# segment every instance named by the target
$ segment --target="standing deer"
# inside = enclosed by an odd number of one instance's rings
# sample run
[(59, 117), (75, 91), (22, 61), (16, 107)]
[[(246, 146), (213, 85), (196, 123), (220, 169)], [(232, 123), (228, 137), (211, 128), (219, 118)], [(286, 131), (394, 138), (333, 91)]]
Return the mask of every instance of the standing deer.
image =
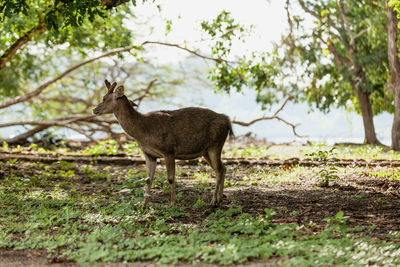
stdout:
[(168, 111), (157, 111), (143, 114), (134, 109), (131, 101), (124, 95), (124, 87), (120, 86), (115, 89), (117, 83), (110, 84), (106, 79), (105, 82), (108, 91), (103, 100), (93, 111), (95, 115), (108, 114), (113, 113), (126, 133), (136, 139), (146, 159), (147, 173), (148, 174), (146, 192), (142, 204), (146, 206), (155, 173), (157, 158), (164, 158), (165, 160), (168, 181), (170, 185), (170, 197), (171, 205), (175, 205), (176, 200), (175, 189), (175, 159), (181, 159), (185, 160), (197, 158), (203, 156), (216, 173), (216, 187), (210, 204), (214, 206), (221, 203), (223, 195), (224, 180), (226, 169), (221, 160), (221, 152), (228, 135), (232, 136), (233, 134), (231, 123), (229, 119), (226, 115), (216, 113), (208, 109), (192, 107)]

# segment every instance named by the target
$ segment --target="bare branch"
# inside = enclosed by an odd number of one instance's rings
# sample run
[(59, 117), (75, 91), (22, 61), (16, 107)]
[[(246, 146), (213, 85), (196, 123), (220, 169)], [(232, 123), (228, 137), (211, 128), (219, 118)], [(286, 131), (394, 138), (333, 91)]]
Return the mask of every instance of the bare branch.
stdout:
[(95, 117), (97, 115), (85, 115), (81, 116), (73, 116), (69, 117), (57, 118), (52, 120), (42, 121), (24, 121), (14, 122), (4, 123), (0, 124), (0, 128), (15, 126), (21, 125), (25, 125), (56, 126), (64, 126), (71, 123), (79, 121), (86, 121), (91, 119)]
[[(303, 0), (298, 0), (298, 1), (300, 5), (304, 11), (310, 14), (316, 18), (320, 21), (324, 20), (323, 19), (323, 17), (321, 15), (314, 11), (308, 8), (305, 4)], [(337, 26), (331, 19), (327, 18), (326, 22), (327, 22), (329, 26), (333, 28), (338, 32), (340, 32), (339, 28)]]
[(82, 62), (70, 68), (65, 71), (60, 75), (45, 83), (41, 85), (36, 89), (33, 91), (29, 92), (25, 94), (12, 99), (7, 100), (1, 103), (0, 104), (0, 109), (8, 107), (15, 104), (23, 102), (32, 98), (40, 94), (45, 89), (52, 84), (61, 79), (68, 74), (84, 65), (105, 57), (106, 57), (120, 53), (129, 51), (135, 47), (129, 46), (112, 50), (101, 55)]
[(343, 27), (345, 28), (346, 32), (350, 39), (350, 45), (353, 50), (355, 49), (355, 38), (353, 33), (351, 29), (351, 26), (346, 17), (343, 5), (343, 1), (341, 0), (340, 0), (338, 4), (338, 9), (342, 26)]
[(142, 46), (148, 44), (155, 44), (173, 47), (175, 47), (188, 52), (202, 58), (214, 61), (219, 63), (223, 62), (230, 63), (234, 63), (234, 62), (226, 60), (226, 59), (219, 58), (215, 58), (203, 55), (193, 50), (183, 47), (178, 44), (167, 43), (163, 42), (155, 41), (146, 41), (142, 43)]
[(146, 89), (145, 89), (143, 94), (132, 101), (138, 101), (138, 104), (137, 104), (139, 107), (143, 99), (149, 95), (150, 90), (154, 84), (158, 79), (159, 78), (154, 78), (148, 85)]
[(300, 137), (304, 137), (306, 136), (301, 136), (297, 134), (296, 129), (297, 125), (291, 123), (278, 116), (278, 115), (283, 109), (290, 100), (294, 99), (294, 97), (292, 96), (288, 96), (278, 110), (271, 116), (265, 116), (258, 118), (255, 119), (249, 122), (241, 122), (243, 121), (232, 120), (232, 123), (247, 127), (257, 122), (265, 120), (269, 120), (276, 119), (292, 127), (292, 130), (295, 136)]
[(368, 32), (368, 28), (366, 28), (362, 30), (353, 37), (356, 39), (360, 37)]

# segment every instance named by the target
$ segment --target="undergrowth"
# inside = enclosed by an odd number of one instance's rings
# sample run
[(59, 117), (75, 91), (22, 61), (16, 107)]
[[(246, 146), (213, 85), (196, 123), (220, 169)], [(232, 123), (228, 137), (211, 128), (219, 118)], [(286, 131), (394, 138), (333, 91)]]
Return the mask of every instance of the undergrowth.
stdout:
[[(122, 185), (117, 185), (104, 196), (104, 192), (85, 195), (72, 191), (64, 190), (59, 187), (50, 191), (39, 188), (33, 189), (27, 194), (28, 188), (22, 185), (14, 187), (16, 181), (8, 178), (1, 184), (0, 199), (0, 248), (15, 249), (44, 249), (49, 253), (49, 257), (74, 261), (82, 265), (89, 266), (96, 262), (153, 261), (160, 263), (194, 262), (215, 263), (225, 265), (250, 261), (257, 259), (276, 259), (279, 264), (288, 266), (343, 265), (349, 266), (374, 265), (394, 266), (400, 264), (400, 244), (372, 240), (353, 236), (359, 229), (346, 226), (347, 218), (341, 211), (334, 217), (326, 218), (326, 228), (318, 232), (310, 232), (307, 226), (295, 224), (280, 224), (271, 222), (275, 212), (269, 208), (257, 215), (244, 212), (240, 206), (233, 207), (223, 210), (218, 209), (213, 211), (204, 201), (198, 200), (195, 205), (197, 209), (202, 209), (209, 213), (206, 219), (196, 224), (183, 222), (191, 215), (182, 207), (168, 207), (164, 205), (154, 205), (146, 209), (136, 205), (142, 196), (143, 179), (136, 180), (128, 179)], [(115, 193), (127, 188), (131, 189), (121, 196)]]

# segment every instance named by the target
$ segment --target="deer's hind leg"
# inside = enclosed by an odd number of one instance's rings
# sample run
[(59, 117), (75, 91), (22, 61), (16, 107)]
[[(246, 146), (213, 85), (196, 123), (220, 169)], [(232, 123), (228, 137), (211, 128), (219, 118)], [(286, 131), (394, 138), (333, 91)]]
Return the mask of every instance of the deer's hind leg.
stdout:
[(145, 155), (147, 171), (147, 180), (146, 182), (147, 184), (145, 189), (144, 198), (142, 202), (143, 207), (144, 206), (146, 205), (151, 194), (150, 193), (151, 187), (154, 179), (156, 167), (156, 158), (146, 154), (143, 155)]
[(174, 156), (165, 156), (165, 161), (167, 172), (167, 177), (170, 187), (170, 203), (173, 207), (176, 203), (175, 184), (175, 160)]
[(204, 157), (211, 166), (216, 173), (216, 185), (215, 189), (214, 194), (210, 203), (210, 204), (214, 206), (218, 205), (222, 202), (223, 194), (224, 180), (225, 178), (226, 168), (223, 164), (221, 160), (221, 154), (222, 148), (210, 148), (207, 153)]

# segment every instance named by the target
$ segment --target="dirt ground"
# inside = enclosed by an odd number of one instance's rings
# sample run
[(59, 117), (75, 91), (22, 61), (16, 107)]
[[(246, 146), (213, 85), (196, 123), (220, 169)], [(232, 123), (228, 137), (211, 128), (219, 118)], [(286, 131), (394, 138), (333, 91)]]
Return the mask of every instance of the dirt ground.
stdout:
[[(328, 187), (319, 187), (311, 175), (298, 175), (294, 181), (274, 182), (261, 184), (241, 183), (244, 175), (250, 167), (245, 165), (229, 165), (228, 168), (226, 181), (239, 182), (233, 186), (227, 186), (224, 191), (224, 200), (220, 208), (225, 209), (234, 206), (242, 206), (244, 212), (255, 214), (263, 214), (266, 208), (275, 210), (276, 214), (273, 218), (274, 223), (294, 223), (307, 226), (317, 232), (326, 226), (325, 218), (335, 216), (337, 212), (342, 211), (348, 216), (347, 227), (361, 226), (365, 227), (357, 234), (365, 235), (385, 241), (390, 231), (400, 231), (400, 184), (398, 180), (383, 179), (373, 176), (351, 166), (339, 167), (339, 179), (331, 180)], [(196, 201), (200, 198), (208, 202), (211, 198), (213, 189), (204, 189), (196, 186), (199, 181), (193, 178), (193, 173), (200, 171), (210, 172), (213, 177), (212, 171), (207, 166), (181, 166), (181, 177), (177, 177), (177, 194), (182, 193), (178, 205), (183, 206), (190, 216), (181, 218), (182, 222), (196, 224), (201, 222), (216, 209), (211, 207), (197, 208), (193, 207)], [(64, 262), (60, 263), (47, 259), (45, 251), (25, 250), (19, 251), (0, 249), (0, 266), (73, 266), (73, 263)], [(169, 194), (164, 192), (161, 188), (153, 188), (150, 205), (157, 203), (168, 205)], [(11, 171), (23, 175), (35, 172), (22, 164), (15, 166), (6, 166), (2, 164), (0, 175), (5, 175)], [(80, 190), (88, 194), (96, 190), (102, 190), (101, 179), (95, 185), (85, 182), (84, 176), (76, 182), (81, 183)], [(251, 166), (252, 170), (286, 169), (286, 165), (282, 162), (282, 166)], [(152, 263), (133, 263), (131, 264), (108, 264), (103, 266), (157, 266)], [(111, 170), (116, 173), (130, 169), (126, 166), (115, 166)], [(249, 264), (264, 266), (274, 265), (274, 260), (259, 263), (253, 262)], [(303, 167), (305, 173), (312, 173), (316, 167)], [(145, 166), (141, 164), (133, 168), (137, 170), (145, 171)], [(164, 171), (164, 167), (158, 166), (157, 173)], [(391, 238), (391, 242), (400, 242), (400, 239)], [(77, 170), (84, 166), (77, 164)], [(98, 168), (105, 168), (100, 164)], [(366, 171), (372, 167), (365, 167)], [(213, 181), (208, 181), (211, 186)]]

